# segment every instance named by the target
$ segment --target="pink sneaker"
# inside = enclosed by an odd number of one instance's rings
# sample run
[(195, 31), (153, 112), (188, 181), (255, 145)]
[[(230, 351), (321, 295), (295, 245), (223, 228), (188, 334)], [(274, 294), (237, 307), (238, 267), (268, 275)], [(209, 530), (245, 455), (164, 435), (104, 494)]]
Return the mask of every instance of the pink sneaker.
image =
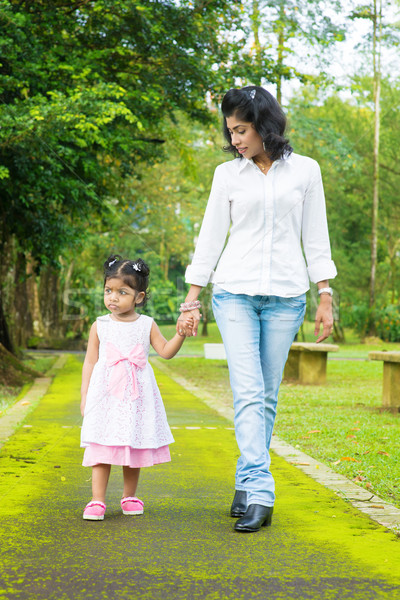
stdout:
[(138, 515), (143, 514), (144, 510), (144, 502), (136, 497), (126, 497), (121, 500), (121, 507), (124, 515)]
[(106, 506), (103, 502), (97, 501), (90, 501), (86, 506), (83, 515), (83, 519), (88, 520), (103, 520), (106, 508)]

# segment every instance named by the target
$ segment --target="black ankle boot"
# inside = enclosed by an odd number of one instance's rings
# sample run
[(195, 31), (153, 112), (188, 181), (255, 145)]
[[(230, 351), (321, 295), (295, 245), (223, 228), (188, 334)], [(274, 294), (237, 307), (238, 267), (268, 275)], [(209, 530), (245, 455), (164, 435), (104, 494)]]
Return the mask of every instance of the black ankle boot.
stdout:
[(246, 513), (247, 507), (247, 492), (242, 490), (236, 490), (234, 498), (231, 507), (230, 512), (230, 516), (236, 518), (242, 517)]
[(273, 511), (273, 507), (268, 507), (257, 504), (250, 504), (247, 509), (246, 513), (235, 523), (234, 530), (240, 532), (256, 532), (260, 530), (262, 526), (266, 526), (270, 525)]

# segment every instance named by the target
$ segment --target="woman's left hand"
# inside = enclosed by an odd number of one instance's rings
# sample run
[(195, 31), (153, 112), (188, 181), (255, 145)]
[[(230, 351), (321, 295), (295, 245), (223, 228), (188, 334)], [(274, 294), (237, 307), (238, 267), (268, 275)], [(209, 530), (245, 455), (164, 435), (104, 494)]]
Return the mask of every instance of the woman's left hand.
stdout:
[[(333, 330), (333, 321), (332, 298), (329, 294), (322, 294), (320, 297), (320, 303), (317, 310), (315, 322), (315, 326), (314, 335), (319, 336), (315, 343), (319, 343), (328, 338), (332, 334)], [(320, 330), (322, 324), (323, 330), (320, 336)]]

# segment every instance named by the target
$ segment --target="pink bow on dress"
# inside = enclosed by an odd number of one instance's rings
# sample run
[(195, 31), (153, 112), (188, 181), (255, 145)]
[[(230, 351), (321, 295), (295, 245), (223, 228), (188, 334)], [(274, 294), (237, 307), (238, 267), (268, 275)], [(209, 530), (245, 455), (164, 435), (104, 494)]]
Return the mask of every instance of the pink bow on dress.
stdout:
[(137, 345), (131, 350), (127, 356), (124, 356), (110, 341), (107, 345), (107, 366), (109, 367), (114, 366), (111, 375), (109, 383), (109, 391), (118, 396), (123, 397), (127, 381), (127, 372), (122, 363), (122, 361), (128, 360), (131, 370), (133, 383), (132, 396), (133, 400), (137, 398), (138, 394), (136, 374), (136, 368), (143, 369), (147, 362), (147, 358), (142, 346), (141, 345)]

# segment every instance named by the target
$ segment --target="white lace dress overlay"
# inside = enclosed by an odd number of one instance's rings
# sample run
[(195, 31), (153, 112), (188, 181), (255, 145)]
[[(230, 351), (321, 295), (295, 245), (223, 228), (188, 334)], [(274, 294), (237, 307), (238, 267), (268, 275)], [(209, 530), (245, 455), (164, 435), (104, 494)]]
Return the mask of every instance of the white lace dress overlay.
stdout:
[[(113, 320), (109, 314), (97, 318), (97, 331), (99, 339), (99, 358), (93, 370), (90, 381), (81, 433), (81, 447), (88, 447), (91, 443), (109, 446), (128, 446), (134, 449), (157, 449), (174, 442), (168, 423), (165, 410), (152, 368), (148, 361), (150, 342), (150, 335), (153, 319), (145, 315), (140, 315), (138, 319), (132, 322), (121, 322)], [(114, 361), (110, 360), (110, 353), (114, 355)], [(114, 369), (118, 369), (117, 378)], [(115, 358), (119, 353), (118, 363)], [(118, 385), (114, 384), (118, 378)]]

